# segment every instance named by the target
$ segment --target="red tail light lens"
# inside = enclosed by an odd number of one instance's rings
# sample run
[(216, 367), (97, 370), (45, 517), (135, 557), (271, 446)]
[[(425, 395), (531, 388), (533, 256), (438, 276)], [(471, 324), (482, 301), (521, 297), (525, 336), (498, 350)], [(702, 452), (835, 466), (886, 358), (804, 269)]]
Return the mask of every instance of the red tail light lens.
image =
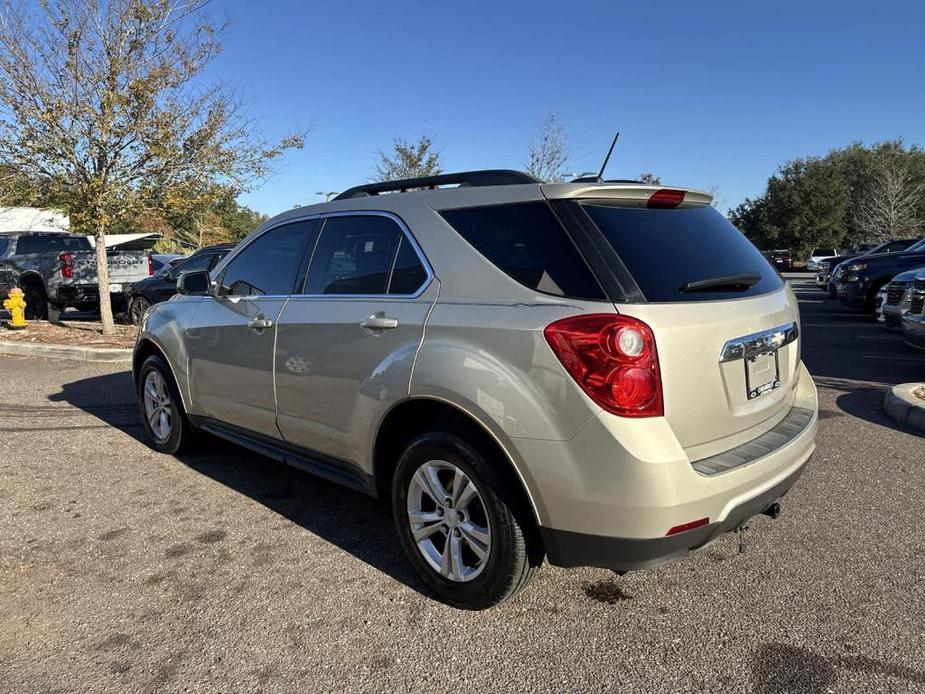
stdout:
[(61, 253), (58, 258), (62, 264), (61, 267), (61, 277), (69, 279), (73, 277), (73, 255), (70, 253)]
[(545, 338), (555, 354), (575, 381), (594, 402), (609, 412), (623, 417), (647, 417), (663, 415), (662, 387), (654, 335), (648, 325), (632, 317), (613, 314), (593, 314), (567, 318), (548, 325), (544, 331)]
[(154, 262), (151, 254), (149, 253), (147, 256), (148, 268), (148, 272), (149, 276), (154, 276)]
[(683, 200), (686, 192), (682, 190), (666, 189), (661, 189), (654, 192), (648, 199), (647, 204), (647, 208), (676, 208)]
[(666, 534), (666, 536), (674, 535), (683, 532), (708, 525), (709, 523), (709, 518), (702, 518), (697, 520), (672, 527)]

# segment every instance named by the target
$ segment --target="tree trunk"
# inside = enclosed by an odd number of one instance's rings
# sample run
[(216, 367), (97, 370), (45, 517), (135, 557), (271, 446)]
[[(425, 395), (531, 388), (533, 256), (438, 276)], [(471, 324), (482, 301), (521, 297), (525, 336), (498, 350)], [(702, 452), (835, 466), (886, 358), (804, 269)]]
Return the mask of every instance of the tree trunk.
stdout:
[(103, 335), (111, 335), (115, 333), (115, 328), (109, 290), (108, 268), (105, 241), (105, 232), (102, 228), (98, 228), (95, 234), (96, 259), (100, 312)]

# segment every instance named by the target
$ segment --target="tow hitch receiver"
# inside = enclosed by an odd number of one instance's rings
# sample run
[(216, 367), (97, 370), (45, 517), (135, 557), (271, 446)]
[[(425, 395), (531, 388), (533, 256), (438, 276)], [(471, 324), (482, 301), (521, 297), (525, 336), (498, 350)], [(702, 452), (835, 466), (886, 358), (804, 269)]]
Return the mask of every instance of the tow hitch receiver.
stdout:
[(781, 512), (781, 508), (779, 502), (775, 502), (768, 507), (763, 513), (763, 515), (766, 515), (773, 519), (779, 518)]
[[(746, 551), (746, 532), (750, 527), (744, 523), (734, 530), (738, 538), (738, 552), (743, 555)], [(779, 502), (774, 502), (761, 513), (765, 515), (773, 519), (780, 517), (781, 508)]]

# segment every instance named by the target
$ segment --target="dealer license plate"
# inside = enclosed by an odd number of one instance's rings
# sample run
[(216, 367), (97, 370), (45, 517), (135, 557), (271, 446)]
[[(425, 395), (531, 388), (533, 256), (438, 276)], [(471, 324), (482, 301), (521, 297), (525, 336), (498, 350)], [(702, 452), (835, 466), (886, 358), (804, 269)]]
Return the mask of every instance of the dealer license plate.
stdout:
[(122, 293), (123, 289), (123, 285), (121, 284), (109, 284), (109, 292), (112, 293)]
[(745, 359), (747, 395), (749, 399), (754, 399), (765, 393), (775, 389), (781, 385), (779, 371), (778, 354), (776, 350), (774, 352), (761, 354)]

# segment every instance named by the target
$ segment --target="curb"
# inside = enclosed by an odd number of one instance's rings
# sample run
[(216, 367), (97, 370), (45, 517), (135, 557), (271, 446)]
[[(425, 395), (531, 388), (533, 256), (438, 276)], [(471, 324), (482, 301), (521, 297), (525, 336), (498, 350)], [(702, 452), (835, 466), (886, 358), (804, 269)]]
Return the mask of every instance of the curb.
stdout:
[(114, 348), (98, 348), (75, 346), (12, 342), (0, 342), (0, 355), (40, 357), (91, 362), (118, 363), (131, 361), (132, 355), (132, 349)]
[(925, 432), (925, 401), (913, 395), (913, 391), (919, 388), (925, 388), (925, 383), (906, 383), (894, 386), (886, 392), (883, 403), (884, 410), (893, 418), (907, 425)]

